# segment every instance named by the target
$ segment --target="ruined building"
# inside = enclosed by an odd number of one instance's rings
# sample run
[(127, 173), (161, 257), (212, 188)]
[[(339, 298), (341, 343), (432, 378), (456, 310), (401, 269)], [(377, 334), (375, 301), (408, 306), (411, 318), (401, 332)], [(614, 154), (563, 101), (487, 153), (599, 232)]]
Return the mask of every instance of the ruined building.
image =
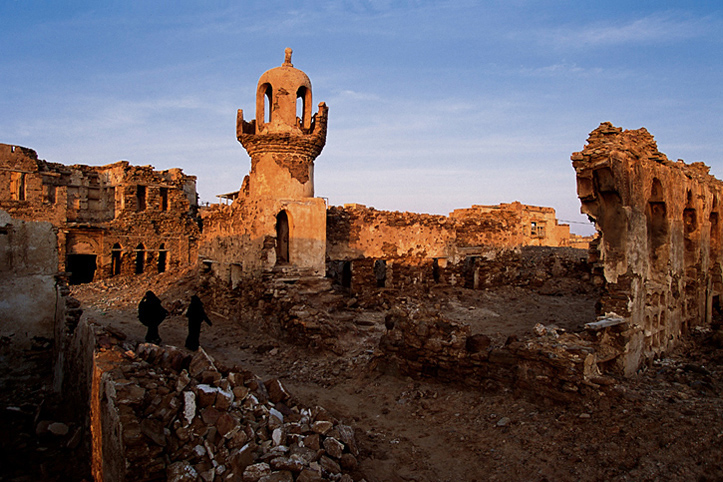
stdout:
[(204, 213), (204, 240), (201, 256), (217, 276), (233, 281), (243, 276), (266, 271), (291, 269), (312, 275), (322, 276), (325, 270), (326, 224), (326, 205), (323, 199), (314, 197), (314, 160), (321, 152), (326, 142), (327, 106), (320, 102), (318, 114), (312, 115), (312, 95), (311, 82), (305, 73), (293, 67), (291, 60), (291, 49), (287, 49), (285, 61), (282, 66), (269, 70), (261, 76), (257, 86), (255, 119), (248, 122), (243, 119), (243, 111), (239, 109), (237, 120), (237, 137), (251, 158), (251, 170), (244, 180), (239, 195), (230, 206), (215, 206)]
[(197, 207), (195, 176), (185, 176), (179, 169), (155, 172), (151, 166), (131, 166), (126, 160), (100, 167), (79, 165), (67, 166), (38, 159), (36, 152), (23, 147), (0, 144), (0, 207), (18, 220), (51, 222), (57, 232), (59, 270), (71, 273), (70, 283), (86, 282), (118, 275), (162, 272), (169, 268), (196, 262), (199, 228), (194, 219)]
[(701, 163), (686, 164), (682, 161), (671, 161), (659, 151), (653, 137), (644, 128), (624, 131), (607, 122), (591, 133), (583, 151), (574, 153), (572, 158), (577, 177), (577, 190), (582, 206), (581, 211), (594, 219), (600, 234), (590, 248), (590, 259), (604, 290), (599, 306), (600, 315), (608, 314), (609, 323), (618, 323), (623, 327), (618, 334), (618, 344), (623, 354), (616, 362), (627, 373), (632, 373), (644, 359), (656, 356), (673, 346), (691, 327), (714, 321), (719, 309), (722, 286), (721, 271), (721, 206), (723, 184), (708, 173), (709, 168)]
[(489, 254), (489, 249), (514, 249), (521, 246), (562, 246), (587, 247), (587, 241), (570, 236), (569, 225), (558, 224), (553, 209), (528, 206), (516, 203), (456, 210), (448, 216), (379, 211), (359, 205), (327, 208), (323, 199), (314, 197), (314, 161), (325, 145), (328, 108), (323, 102), (319, 104), (319, 113), (312, 115), (312, 90), (308, 76), (291, 65), (291, 50), (287, 49), (284, 64), (263, 74), (258, 82), (255, 119), (248, 122), (243, 119), (243, 110), (238, 112), (237, 137), (251, 158), (251, 169), (239, 192), (222, 196), (233, 201), (231, 205), (215, 205), (203, 213), (204, 237), (199, 254), (203, 261), (216, 277), (235, 285), (242, 276), (255, 276), (266, 273), (321, 276), (327, 274), (345, 287), (359, 289), (368, 286), (395, 286), (406, 280), (416, 282), (424, 279), (455, 283), (455, 271), (443, 272), (449, 263), (467, 271), (474, 270), (475, 260)]

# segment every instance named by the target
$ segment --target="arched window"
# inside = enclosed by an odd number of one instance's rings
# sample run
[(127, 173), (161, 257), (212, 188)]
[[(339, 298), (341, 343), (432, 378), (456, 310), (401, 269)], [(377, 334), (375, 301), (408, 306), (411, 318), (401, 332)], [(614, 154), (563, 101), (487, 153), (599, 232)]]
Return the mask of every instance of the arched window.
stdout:
[(277, 264), (286, 264), (290, 262), (289, 253), (289, 223), (286, 211), (282, 210), (277, 216), (276, 229), (276, 252)]
[(166, 269), (167, 251), (163, 242), (159, 247), (157, 268), (159, 273), (165, 272)]
[(135, 249), (136, 256), (135, 263), (135, 274), (141, 274), (144, 272), (145, 264), (145, 247), (141, 242)]
[(296, 95), (296, 109), (299, 127), (306, 129), (310, 129), (311, 119), (311, 90), (304, 86), (298, 88)]
[(122, 248), (119, 243), (115, 243), (112, 248), (111, 253), (111, 276), (121, 275), (122, 253)]
[(651, 193), (647, 208), (647, 228), (649, 256), (652, 263), (657, 266), (663, 266), (668, 260), (668, 246), (669, 228), (665, 198), (663, 188), (661, 183), (656, 177), (652, 182)]

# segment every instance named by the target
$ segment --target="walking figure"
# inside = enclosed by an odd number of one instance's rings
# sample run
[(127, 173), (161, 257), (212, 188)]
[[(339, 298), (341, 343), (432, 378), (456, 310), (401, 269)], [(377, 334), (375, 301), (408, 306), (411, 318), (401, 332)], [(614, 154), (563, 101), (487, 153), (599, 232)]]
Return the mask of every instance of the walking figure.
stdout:
[(186, 313), (188, 320), (188, 336), (185, 342), (185, 347), (195, 352), (199, 347), (200, 342), (199, 339), (202, 324), (204, 320), (210, 327), (212, 324), (205, 312), (203, 304), (197, 295), (193, 295)]
[(141, 323), (148, 328), (145, 338), (146, 342), (157, 344), (161, 344), (158, 328), (168, 314), (167, 310), (161, 305), (161, 301), (153, 292), (149, 290), (145, 294), (138, 306), (138, 317)]

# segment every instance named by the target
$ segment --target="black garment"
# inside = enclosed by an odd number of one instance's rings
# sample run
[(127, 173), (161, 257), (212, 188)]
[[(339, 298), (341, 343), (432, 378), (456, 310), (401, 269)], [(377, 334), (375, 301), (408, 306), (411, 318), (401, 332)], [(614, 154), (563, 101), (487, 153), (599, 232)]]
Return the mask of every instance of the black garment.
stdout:
[(210, 327), (212, 324), (205, 312), (203, 304), (198, 296), (193, 295), (186, 314), (188, 321), (188, 336), (185, 342), (185, 347), (192, 351), (196, 351), (200, 344), (200, 332), (203, 321), (207, 322)]
[(146, 342), (157, 344), (161, 344), (161, 339), (159, 335), (158, 327), (164, 320), (168, 313), (166, 309), (162, 306), (159, 298), (151, 291), (147, 291), (145, 295), (139, 304), (138, 309), (138, 317), (141, 323), (148, 328), (145, 338)]

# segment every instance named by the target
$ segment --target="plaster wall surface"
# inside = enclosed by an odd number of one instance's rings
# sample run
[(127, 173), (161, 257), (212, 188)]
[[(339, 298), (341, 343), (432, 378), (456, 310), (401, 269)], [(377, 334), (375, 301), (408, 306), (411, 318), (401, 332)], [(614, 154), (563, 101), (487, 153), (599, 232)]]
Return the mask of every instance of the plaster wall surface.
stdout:
[(656, 356), (677, 344), (684, 333), (694, 326), (710, 322), (721, 293), (721, 239), (720, 206), (723, 184), (708, 173), (709, 168), (701, 163), (687, 164), (680, 160), (672, 161), (659, 151), (653, 137), (646, 129), (626, 130), (605, 122), (591, 133), (583, 151), (572, 154), (582, 212), (594, 219), (600, 236), (591, 246), (590, 257), (604, 290), (600, 303), (600, 314), (613, 313), (628, 322), (630, 327), (624, 334), (625, 357), (620, 358), (620, 368), (627, 374), (633, 373), (645, 358)]
[(29, 348), (34, 337), (53, 339), (56, 314), (60, 300), (55, 275), (57, 271), (57, 248), (55, 232), (52, 225), (47, 222), (26, 222), (12, 218), (4, 211), (0, 210), (0, 338), (8, 340), (18, 349)]

